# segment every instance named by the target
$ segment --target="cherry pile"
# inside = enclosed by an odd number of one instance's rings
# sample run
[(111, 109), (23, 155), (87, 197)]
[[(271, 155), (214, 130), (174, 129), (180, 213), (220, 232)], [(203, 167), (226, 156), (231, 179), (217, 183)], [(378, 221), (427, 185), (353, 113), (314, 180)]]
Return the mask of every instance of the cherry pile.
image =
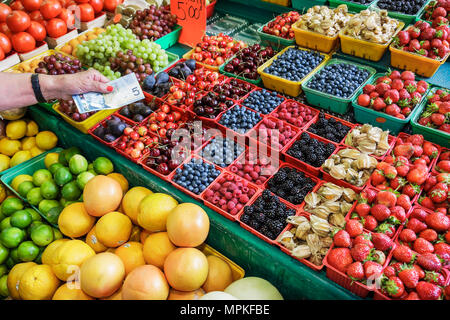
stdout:
[(288, 122), (288, 123), (300, 128), (304, 127), (315, 115), (312, 109), (296, 101), (288, 100), (272, 113), (271, 115), (276, 118)]
[(73, 74), (81, 71), (81, 62), (77, 59), (73, 59), (67, 56), (58, 53), (52, 55), (44, 57), (43, 61), (39, 62), (38, 67), (33, 71), (36, 73), (47, 74), (51, 75), (66, 74)]
[(222, 84), (218, 84), (214, 86), (213, 91), (219, 94), (224, 95), (228, 98), (231, 99), (235, 100), (239, 100), (246, 96), (254, 87), (250, 84), (246, 82), (234, 79), (230, 79), (230, 81), (226, 83)]
[(233, 106), (234, 102), (226, 99), (225, 95), (217, 95), (212, 92), (209, 92), (199, 100), (196, 100), (193, 105), (193, 110), (196, 115), (212, 119), (216, 118), (221, 112), (225, 111), (232, 106)]
[(135, 56), (132, 50), (127, 50), (126, 52), (120, 51), (116, 52), (116, 57), (110, 57), (109, 60), (111, 70), (115, 72), (120, 72), (123, 76), (134, 72), (139, 82), (144, 81), (145, 78), (153, 73), (153, 70), (150, 63), (144, 63), (143, 59)]
[(214, 66), (219, 66), (221, 65), (234, 54), (242, 48), (245, 47), (245, 43), (241, 41), (234, 41), (232, 37), (221, 33), (214, 36), (209, 36), (205, 35), (202, 37), (202, 41), (195, 46), (194, 51), (191, 56), (191, 58), (199, 62)]
[(174, 107), (167, 104), (163, 104), (160, 108), (150, 115), (146, 124), (148, 131), (152, 132), (157, 135), (161, 137), (171, 137), (173, 131), (181, 126), (182, 122), (182, 113), (174, 108)]
[(155, 170), (163, 175), (168, 175), (184, 161), (189, 152), (181, 147), (179, 150), (174, 151), (174, 148), (178, 146), (179, 142), (177, 141), (172, 141), (167, 138), (161, 138), (152, 142), (148, 155), (143, 162), (146, 166)]
[(290, 12), (284, 13), (282, 15), (278, 16), (273, 20), (263, 27), (262, 31), (265, 33), (277, 36), (282, 38), (289, 39), (294, 39), (294, 32), (291, 28), (294, 23), (299, 20), (300, 14), (294, 10)]
[(223, 78), (218, 72), (209, 70), (205, 68), (199, 68), (194, 70), (193, 74), (187, 76), (186, 79), (187, 83), (192, 85), (201, 90), (210, 91), (217, 85), (223, 81)]
[(169, 104), (177, 106), (184, 109), (193, 104), (195, 100), (199, 98), (201, 94), (198, 88), (188, 83), (179, 81), (181, 82), (175, 82), (170, 88), (168, 96), (163, 99)]
[(77, 122), (81, 122), (85, 120), (89, 117), (96, 113), (96, 111), (80, 114), (73, 100), (60, 100), (59, 103), (59, 111), (60, 111), (69, 117), (73, 120)]
[(140, 10), (136, 11), (133, 19), (130, 23), (130, 28), (137, 37), (141, 40), (148, 39), (153, 41), (158, 39), (164, 36), (173, 31), (174, 27), (177, 22), (177, 16), (170, 13), (170, 12), (160, 9), (158, 9), (155, 5), (151, 5), (150, 7), (144, 10)]

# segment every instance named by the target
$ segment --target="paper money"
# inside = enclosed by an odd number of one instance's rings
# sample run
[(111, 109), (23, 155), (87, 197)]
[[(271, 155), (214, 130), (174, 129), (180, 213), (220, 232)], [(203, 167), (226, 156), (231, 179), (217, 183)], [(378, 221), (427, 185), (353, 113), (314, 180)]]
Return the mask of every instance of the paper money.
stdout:
[(104, 94), (95, 92), (91, 92), (73, 96), (73, 99), (77, 107), (80, 114), (96, 111), (111, 109), (116, 109), (121, 107), (144, 99), (144, 95), (134, 72), (127, 75), (115, 80), (114, 80), (107, 84), (111, 86), (115, 89), (110, 93)]

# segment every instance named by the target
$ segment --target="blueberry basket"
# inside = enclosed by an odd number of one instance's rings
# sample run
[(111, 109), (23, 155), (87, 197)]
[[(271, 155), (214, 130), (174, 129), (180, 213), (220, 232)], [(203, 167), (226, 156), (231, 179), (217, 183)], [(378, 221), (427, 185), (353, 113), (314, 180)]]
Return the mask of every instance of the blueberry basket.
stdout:
[[(356, 63), (337, 59), (331, 59), (324, 65), (308, 76), (302, 84), (302, 89), (304, 92), (307, 100), (309, 104), (316, 106), (341, 114), (345, 114), (348, 110), (350, 106), (352, 101), (359, 90), (367, 83), (371, 80), (376, 71), (373, 67), (365, 66)], [(317, 73), (318, 74), (325, 67), (332, 64), (345, 64), (343, 63), (357, 66), (360, 69), (364, 69), (369, 72), (369, 76), (353, 93), (350, 97), (346, 98), (342, 98), (310, 88), (309, 89), (308, 85)]]
[[(407, 14), (399, 12), (391, 11), (388, 10), (388, 16), (395, 19), (402, 21), (406, 24), (415, 23), (419, 18), (422, 14), (424, 9), (428, 4), (431, 0), (425, 2), (423, 6), (419, 9), (415, 15)], [(376, 0), (370, 7), (370, 9), (376, 10), (380, 10), (380, 9), (377, 5), (379, 1), (380, 0)]]

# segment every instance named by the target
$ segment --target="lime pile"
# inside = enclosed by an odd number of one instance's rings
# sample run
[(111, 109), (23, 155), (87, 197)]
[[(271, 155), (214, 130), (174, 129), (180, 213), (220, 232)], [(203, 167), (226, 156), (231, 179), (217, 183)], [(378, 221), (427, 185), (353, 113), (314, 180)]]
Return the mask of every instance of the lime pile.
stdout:
[(50, 153), (45, 156), (45, 169), (38, 169), (31, 175), (19, 175), (13, 179), (12, 186), (28, 203), (38, 208), (41, 214), (51, 223), (56, 224), (60, 213), (67, 206), (75, 202), (79, 202), (83, 201), (82, 196), (85, 185), (91, 179), (97, 175), (107, 175), (113, 172), (114, 167), (111, 161), (104, 157), (97, 158), (93, 163), (89, 163), (76, 146), (57, 153)]

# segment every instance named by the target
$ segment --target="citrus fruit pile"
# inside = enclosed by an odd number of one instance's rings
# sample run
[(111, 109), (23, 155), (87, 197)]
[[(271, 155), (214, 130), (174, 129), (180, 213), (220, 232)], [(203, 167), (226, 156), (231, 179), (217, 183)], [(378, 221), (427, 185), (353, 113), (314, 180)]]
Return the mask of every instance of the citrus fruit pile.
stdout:
[(102, 174), (107, 175), (113, 172), (114, 167), (111, 161), (104, 157), (100, 157), (90, 164), (77, 147), (73, 147), (57, 153), (48, 153), (45, 158), (45, 168), (36, 170), (32, 175), (22, 175), (16, 176), (12, 182), (13, 189), (30, 204), (37, 207), (39, 210), (50, 223), (56, 224), (58, 220), (58, 216), (65, 207), (72, 203), (82, 201), (82, 194), (87, 182), (98, 174)]
[(0, 207), (0, 297), (13, 296), (15, 290), (9, 290), (7, 285), (8, 273), (14, 266), (20, 263), (41, 263), (41, 259), (44, 249), (55, 240), (63, 237), (59, 230), (51, 226), (44, 221), (37, 211), (31, 208), (27, 208), (20, 199), (13, 197), (8, 197), (2, 203)]
[(57, 136), (52, 131), (43, 131), (39, 132), (39, 128), (36, 122), (32, 120), (23, 119), (20, 119), (7, 122), (5, 132), (5, 136), (0, 141), (0, 172), (26, 161), (42, 153), (55, 147), (58, 140)]

